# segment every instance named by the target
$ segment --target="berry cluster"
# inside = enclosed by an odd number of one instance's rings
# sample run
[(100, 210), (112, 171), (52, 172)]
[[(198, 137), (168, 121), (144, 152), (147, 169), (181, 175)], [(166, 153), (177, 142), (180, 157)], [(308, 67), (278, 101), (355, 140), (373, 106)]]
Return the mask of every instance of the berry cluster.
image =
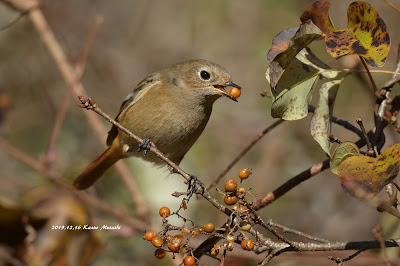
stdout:
[[(249, 205), (245, 199), (246, 194), (250, 192), (243, 187), (238, 187), (238, 182), (233, 179), (229, 179), (224, 183), (225, 192), (221, 192), (224, 196), (224, 202), (228, 205), (232, 205), (232, 213), (225, 224), (223, 228), (216, 228), (214, 224), (210, 222), (202, 226), (195, 226), (195, 223), (180, 215), (179, 210), (188, 208), (185, 198), (182, 202), (181, 206), (177, 211), (172, 213), (168, 207), (164, 207), (160, 208), (159, 213), (163, 220), (164, 230), (156, 234), (154, 231), (147, 231), (144, 236), (144, 239), (151, 242), (153, 246), (157, 248), (154, 254), (156, 258), (161, 259), (165, 257), (166, 252), (170, 252), (174, 255), (182, 249), (185, 256), (183, 262), (184, 265), (195, 265), (197, 259), (192, 255), (193, 250), (187, 246), (190, 239), (200, 234), (212, 235), (224, 240), (220, 246), (215, 245), (210, 251), (211, 256), (217, 256), (221, 249), (225, 252), (232, 251), (234, 247), (234, 242), (239, 243), (244, 250), (253, 250), (255, 244), (252, 240), (245, 236), (244, 232), (249, 231), (252, 227), (252, 221), (254, 220), (248, 207)], [(184, 221), (184, 226), (178, 227), (169, 224), (167, 218), (175, 214)], [(249, 177), (251, 173), (250, 169), (245, 168), (239, 171), (239, 177), (241, 182)], [(170, 231), (175, 231), (178, 230), (182, 233), (176, 235), (166, 234)], [(190, 228), (185, 225), (188, 220), (193, 224)]]

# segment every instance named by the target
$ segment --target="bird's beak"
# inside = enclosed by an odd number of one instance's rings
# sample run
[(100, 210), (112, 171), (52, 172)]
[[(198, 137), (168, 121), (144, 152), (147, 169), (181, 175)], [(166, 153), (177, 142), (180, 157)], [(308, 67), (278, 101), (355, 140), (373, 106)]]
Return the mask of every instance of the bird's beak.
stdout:
[(221, 94), (231, 99), (232, 100), (237, 102), (237, 99), (234, 98), (230, 96), (228, 92), (226, 90), (227, 87), (235, 87), (241, 90), (241, 87), (238, 85), (230, 81), (228, 81), (222, 85), (218, 84), (212, 85), (214, 88), (223, 93)]

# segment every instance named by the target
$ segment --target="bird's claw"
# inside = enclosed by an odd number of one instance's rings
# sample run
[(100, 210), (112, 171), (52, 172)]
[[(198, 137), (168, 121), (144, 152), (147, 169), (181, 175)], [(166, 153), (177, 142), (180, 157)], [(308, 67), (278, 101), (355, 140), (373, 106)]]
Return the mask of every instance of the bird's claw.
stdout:
[(188, 193), (188, 201), (192, 196), (193, 194), (197, 194), (197, 193), (201, 194), (204, 190), (205, 192), (205, 187), (203, 183), (195, 176), (194, 175), (190, 175), (190, 177), (187, 181), (188, 187), (187, 191)]
[(137, 151), (139, 152), (143, 151), (143, 155), (145, 155), (150, 151), (151, 147), (151, 142), (149, 138), (144, 138), (146, 139), (143, 139), (142, 143), (138, 144), (138, 148)]

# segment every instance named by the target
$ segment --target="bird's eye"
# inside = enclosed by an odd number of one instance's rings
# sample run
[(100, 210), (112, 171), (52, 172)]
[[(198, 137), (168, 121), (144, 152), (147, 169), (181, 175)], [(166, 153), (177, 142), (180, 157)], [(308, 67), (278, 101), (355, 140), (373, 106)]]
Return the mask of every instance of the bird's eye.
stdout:
[(210, 78), (210, 73), (206, 71), (204, 71), (204, 70), (200, 72), (200, 75), (203, 80), (209, 80)]

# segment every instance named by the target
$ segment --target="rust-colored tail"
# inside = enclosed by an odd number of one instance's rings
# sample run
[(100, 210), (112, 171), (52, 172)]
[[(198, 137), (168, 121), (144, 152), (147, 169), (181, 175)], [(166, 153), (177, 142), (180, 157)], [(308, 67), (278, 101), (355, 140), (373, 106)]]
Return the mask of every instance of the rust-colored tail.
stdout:
[(111, 146), (104, 152), (86, 167), (79, 176), (74, 179), (73, 186), (77, 189), (82, 190), (87, 188), (91, 186), (103, 175), (105, 171), (118, 161), (124, 157), (121, 150), (119, 142), (119, 138), (117, 136), (114, 140)]

